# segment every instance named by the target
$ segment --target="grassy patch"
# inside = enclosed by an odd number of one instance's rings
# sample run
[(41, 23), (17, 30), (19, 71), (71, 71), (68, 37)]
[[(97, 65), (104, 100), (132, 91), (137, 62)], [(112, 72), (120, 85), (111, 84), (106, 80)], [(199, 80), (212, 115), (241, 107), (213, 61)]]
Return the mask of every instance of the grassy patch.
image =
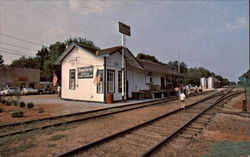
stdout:
[(239, 141), (239, 142), (224, 141), (220, 141), (220, 142), (213, 143), (209, 145), (209, 154), (202, 156), (205, 157), (237, 157), (246, 156), (250, 154), (250, 143), (248, 142)]
[(63, 137), (65, 137), (65, 135), (54, 135), (56, 136), (52, 136), (49, 140), (50, 141), (56, 141), (62, 138)]
[(24, 142), (22, 143), (17, 147), (16, 146), (16, 151), (19, 152), (21, 152), (32, 147), (37, 146), (31, 142)]
[(35, 137), (31, 136), (31, 134), (22, 134), (20, 135), (9, 136), (1, 138), (0, 139), (0, 157), (1, 155), (5, 156), (5, 155), (14, 153), (18, 152), (23, 151), (36, 145), (34, 143)]
[(55, 145), (57, 144), (48, 144), (48, 148), (53, 147), (57, 146)]

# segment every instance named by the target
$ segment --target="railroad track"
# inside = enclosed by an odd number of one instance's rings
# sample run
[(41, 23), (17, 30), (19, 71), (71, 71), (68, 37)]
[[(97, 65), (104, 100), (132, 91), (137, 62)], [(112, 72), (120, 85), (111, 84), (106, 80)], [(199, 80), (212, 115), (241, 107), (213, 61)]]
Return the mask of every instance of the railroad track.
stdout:
[[(45, 129), (51, 127), (59, 126), (61, 125), (73, 123), (81, 121), (84, 121), (96, 118), (98, 118), (110, 115), (128, 111), (138, 109), (155, 105), (159, 105), (166, 102), (171, 101), (177, 100), (179, 98), (173, 97), (169, 97), (171, 98), (167, 98), (156, 100), (151, 100), (146, 102), (142, 102), (138, 103), (125, 105), (121, 106), (117, 106), (100, 109), (89, 111), (63, 115), (59, 116), (50, 117), (41, 119), (35, 120), (26, 121), (3, 125), (0, 126), (0, 138), (29, 132), (40, 129)], [(218, 93), (211, 95), (204, 99), (204, 100), (209, 98), (215, 95), (218, 95)]]
[(130, 157), (135, 156), (139, 156), (144, 157), (149, 156), (162, 146), (164, 144), (168, 142), (195, 120), (201, 115), (209, 109), (223, 100), (241, 93), (239, 92), (234, 92), (230, 94), (218, 95), (212, 96), (203, 101), (199, 101), (188, 106), (185, 110), (179, 109), (169, 112), (158, 117), (122, 131), (98, 140), (87, 144), (64, 153), (57, 156), (57, 157), (74, 156), (86, 156), (90, 157), (107, 156), (111, 157), (114, 156), (128, 156)]

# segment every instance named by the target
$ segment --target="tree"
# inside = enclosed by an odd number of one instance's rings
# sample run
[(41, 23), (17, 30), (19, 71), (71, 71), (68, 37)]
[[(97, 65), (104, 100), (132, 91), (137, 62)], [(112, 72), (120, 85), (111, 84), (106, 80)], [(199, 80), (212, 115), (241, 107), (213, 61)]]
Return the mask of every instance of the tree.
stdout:
[(3, 58), (2, 54), (1, 56), (0, 54), (0, 65), (2, 65), (4, 61)]
[(210, 71), (202, 67), (197, 68), (197, 67), (193, 68), (189, 68), (187, 71), (187, 73), (185, 73), (184, 82), (186, 84), (193, 84), (199, 86), (200, 84), (200, 78), (203, 77), (207, 77), (211, 76), (211, 75)]
[(243, 77), (247, 79), (250, 79), (250, 71), (249, 69), (246, 73), (242, 74), (242, 78)]
[(159, 60), (154, 57), (156, 56), (147, 55), (142, 53), (138, 53), (140, 54), (137, 54), (136, 58), (143, 60), (150, 61), (154, 63), (163, 64), (165, 64), (159, 61)]
[(95, 48), (99, 49), (94, 43), (93, 41), (82, 38), (78, 37), (80, 38), (70, 38), (66, 40), (63, 42), (57, 42), (48, 46), (42, 46), (41, 50), (39, 50), (34, 58), (28, 58), (22, 57), (18, 59), (13, 61), (10, 65), (14, 67), (33, 68), (39, 68), (41, 72), (41, 81), (51, 81), (52, 79), (52, 72), (55, 71), (60, 79), (60, 68), (54, 66), (54, 64), (57, 58), (65, 51), (67, 46), (71, 44), (73, 42), (81, 44)]
[(181, 63), (178, 61), (169, 61), (167, 64), (168, 67), (173, 70), (177, 72), (178, 72), (178, 68), (180, 63), (180, 73), (186, 73), (188, 71), (188, 67), (187, 67), (186, 63), (182, 62)]
[(101, 49), (95, 45), (93, 41), (89, 40), (88, 40), (85, 38), (78, 37), (80, 38), (72, 38), (74, 39), (70, 38), (66, 40), (65, 39), (66, 46), (68, 46), (73, 42), (81, 44), (92, 47), (97, 49)]
[(224, 86), (228, 86), (229, 84), (229, 80), (227, 78), (223, 78), (222, 85)]
[(14, 67), (29, 68), (39, 68), (38, 59), (36, 58), (29, 57), (27, 58), (23, 56), (22, 57), (13, 61), (12, 62), (10, 66)]

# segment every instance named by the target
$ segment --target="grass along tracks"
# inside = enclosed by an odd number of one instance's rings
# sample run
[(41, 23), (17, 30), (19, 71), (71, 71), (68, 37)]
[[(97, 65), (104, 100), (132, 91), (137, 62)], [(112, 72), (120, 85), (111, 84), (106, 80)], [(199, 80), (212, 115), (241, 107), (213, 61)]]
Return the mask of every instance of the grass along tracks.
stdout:
[(102, 117), (110, 115), (128, 111), (138, 109), (155, 105), (159, 105), (163, 103), (165, 103), (169, 101), (177, 100), (179, 98), (173, 97), (169, 98), (167, 98), (155, 100), (150, 100), (150, 101), (131, 104), (120, 106), (111, 107), (100, 109), (89, 111), (70, 114), (52, 117), (45, 118), (36, 120), (33, 120), (15, 123), (3, 125), (0, 126), (0, 138), (4, 137), (9, 136), (26, 133), (32, 131), (40, 129), (46, 129), (46, 128), (58, 126), (77, 122), (82, 121), (90, 120), (90, 119)]
[[(186, 120), (188, 120), (199, 112), (199, 111), (214, 103), (218, 99), (208, 99), (203, 101), (199, 101), (190, 105), (187, 110), (183, 110), (179, 109), (171, 112), (169, 112), (156, 118), (120, 132), (90, 143), (78, 148), (72, 150), (58, 156), (64, 156), (72, 155), (81, 156), (137, 156), (145, 150), (159, 141), (166, 132), (170, 132), (182, 125)], [(85, 151), (79, 154), (74, 154), (80, 152), (78, 151)], [(199, 107), (194, 105), (199, 104)], [(183, 115), (187, 115), (184, 118)], [(183, 122), (181, 125), (180, 122)], [(165, 119), (167, 116), (167, 120)]]

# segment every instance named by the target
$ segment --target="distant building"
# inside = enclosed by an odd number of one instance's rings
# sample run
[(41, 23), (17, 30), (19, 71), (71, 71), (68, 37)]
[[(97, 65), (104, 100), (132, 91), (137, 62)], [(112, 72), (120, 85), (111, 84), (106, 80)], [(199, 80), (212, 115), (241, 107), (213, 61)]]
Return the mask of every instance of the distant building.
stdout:
[(38, 69), (36, 69), (23, 68), (4, 66), (0, 66), (0, 88), (9, 87), (15, 86), (21, 88), (28, 87), (37, 88), (39, 84), (40, 78), (40, 70)]
[[(119, 46), (99, 50), (84, 45), (72, 43), (61, 55), (56, 62), (57, 65), (61, 65), (61, 98), (64, 99), (89, 101), (106, 102), (107, 94), (112, 94), (114, 101), (122, 100), (122, 64), (121, 66), (122, 56), (121, 54), (123, 47)], [(125, 60), (125, 99), (133, 98), (133, 93), (137, 92), (150, 91), (153, 98), (157, 93), (166, 97), (167, 89), (173, 89), (174, 84), (183, 76), (179, 73), (171, 70), (165, 65), (162, 65), (142, 60), (136, 59), (129, 49), (125, 48), (124, 50)]]
[(207, 88), (207, 78), (203, 77), (204, 78), (200, 78), (200, 84), (202, 88)]
[(221, 81), (220, 81), (216, 78), (211, 76), (207, 78), (202, 77), (204, 78), (200, 78), (200, 83), (202, 87), (202, 88), (206, 88), (210, 89), (215, 88), (220, 88), (221, 86)]

